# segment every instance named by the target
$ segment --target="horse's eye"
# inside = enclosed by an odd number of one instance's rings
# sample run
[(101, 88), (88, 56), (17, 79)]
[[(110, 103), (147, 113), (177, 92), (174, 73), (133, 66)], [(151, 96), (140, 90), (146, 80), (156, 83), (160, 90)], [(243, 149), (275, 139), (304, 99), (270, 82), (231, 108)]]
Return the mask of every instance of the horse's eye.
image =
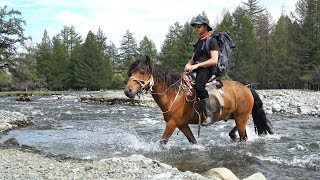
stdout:
[(145, 71), (140, 71), (140, 74), (143, 75), (145, 74)]

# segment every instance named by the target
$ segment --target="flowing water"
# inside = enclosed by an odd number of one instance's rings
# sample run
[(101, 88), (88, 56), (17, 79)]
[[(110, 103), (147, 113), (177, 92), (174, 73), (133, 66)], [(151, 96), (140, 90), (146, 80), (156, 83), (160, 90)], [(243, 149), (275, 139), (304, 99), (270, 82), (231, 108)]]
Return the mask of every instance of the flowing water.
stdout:
[(11, 131), (1, 138), (1, 142), (13, 137), (17, 139), (20, 144), (33, 147), (46, 154), (83, 159), (101, 159), (119, 156), (128, 156), (132, 154), (141, 154), (145, 156), (171, 165), (181, 170), (202, 173), (214, 167), (227, 167), (239, 177), (243, 178), (260, 171), (269, 179), (320, 179), (320, 118), (309, 116), (296, 116), (267, 115), (273, 125), (275, 134), (259, 137), (254, 132), (252, 119), (250, 119), (247, 127), (248, 141), (244, 143), (230, 141), (228, 134), (234, 125), (234, 121), (218, 122), (208, 128), (201, 128), (200, 137), (197, 137), (198, 125), (191, 125), (192, 130), (198, 141), (198, 145), (191, 145), (181, 132), (175, 131), (168, 144), (160, 148), (158, 144), (165, 127), (161, 112), (158, 108), (121, 105), (92, 105), (74, 101), (75, 97), (59, 100), (55, 98), (34, 97), (32, 102), (17, 102), (11, 97), (7, 98), (0, 98), (0, 108), (6, 110), (14, 112), (20, 112), (34, 117), (35, 125)]

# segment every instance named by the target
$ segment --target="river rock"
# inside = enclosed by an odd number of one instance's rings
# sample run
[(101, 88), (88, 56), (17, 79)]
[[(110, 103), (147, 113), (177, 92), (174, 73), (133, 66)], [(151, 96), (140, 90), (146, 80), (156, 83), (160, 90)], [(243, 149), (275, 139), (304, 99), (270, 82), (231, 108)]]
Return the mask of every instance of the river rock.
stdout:
[(8, 130), (29, 125), (34, 124), (33, 117), (29, 117), (24, 115), (24, 114), (17, 112), (13, 112), (4, 110), (0, 110), (0, 133), (2, 133)]
[(0, 133), (10, 130), (12, 127), (12, 125), (8, 123), (4, 122), (0, 122)]
[(307, 115), (311, 113), (311, 110), (309, 106), (298, 106), (297, 108), (297, 112), (302, 115)]
[(204, 174), (204, 176), (209, 178), (212, 177), (216, 177), (221, 179), (222, 180), (240, 180), (228, 169), (223, 167), (221, 168), (213, 168), (208, 171)]
[(242, 180), (266, 180), (266, 177), (261, 173), (256, 173), (252, 175)]
[(282, 108), (281, 109), (281, 105), (277, 103), (274, 103), (272, 106), (272, 112), (280, 112)]

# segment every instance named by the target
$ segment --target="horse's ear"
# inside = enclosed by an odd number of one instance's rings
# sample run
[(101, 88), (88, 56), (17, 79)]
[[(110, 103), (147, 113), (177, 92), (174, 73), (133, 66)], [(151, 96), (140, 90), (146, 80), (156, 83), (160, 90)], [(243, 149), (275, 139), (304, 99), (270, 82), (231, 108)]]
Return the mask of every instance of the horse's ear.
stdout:
[(132, 56), (131, 63), (135, 62), (136, 61), (135, 57)]
[(147, 55), (146, 54), (145, 61), (146, 65), (151, 66), (152, 63), (150, 57)]

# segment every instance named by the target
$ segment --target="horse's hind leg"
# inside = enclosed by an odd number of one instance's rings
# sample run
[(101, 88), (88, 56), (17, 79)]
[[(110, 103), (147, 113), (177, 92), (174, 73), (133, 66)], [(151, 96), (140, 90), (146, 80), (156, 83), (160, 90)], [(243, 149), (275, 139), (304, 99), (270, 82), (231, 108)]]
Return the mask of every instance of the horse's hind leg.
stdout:
[(235, 118), (236, 126), (236, 127), (238, 130), (239, 135), (240, 137), (240, 141), (245, 141), (247, 140), (246, 125), (249, 118), (249, 116), (250, 114), (246, 115), (245, 115), (238, 117)]
[(237, 130), (237, 126), (236, 126), (230, 131), (229, 136), (230, 138), (235, 141), (236, 139), (236, 134), (235, 134)]
[(197, 142), (189, 126), (187, 125), (183, 125), (185, 126), (180, 126), (178, 127), (183, 133), (187, 138), (189, 142), (193, 144), (197, 144)]

